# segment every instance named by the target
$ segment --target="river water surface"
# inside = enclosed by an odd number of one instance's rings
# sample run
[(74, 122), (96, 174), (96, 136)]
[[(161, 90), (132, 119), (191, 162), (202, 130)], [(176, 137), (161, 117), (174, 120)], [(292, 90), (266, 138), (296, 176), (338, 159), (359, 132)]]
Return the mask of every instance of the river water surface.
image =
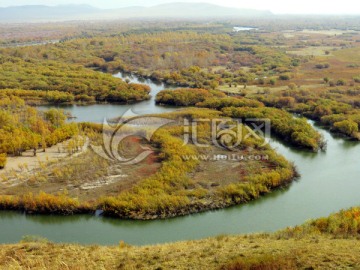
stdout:
[[(131, 109), (135, 113), (141, 115), (153, 113), (164, 113), (176, 110), (174, 107), (159, 106), (155, 104), (155, 97), (157, 93), (166, 88), (173, 88), (171, 87), (166, 87), (164, 84), (155, 82), (148, 79), (136, 78), (138, 77), (128, 74), (118, 73), (113, 76), (124, 79), (128, 79), (134, 83), (140, 83), (149, 85), (151, 88), (151, 98), (148, 100), (133, 104), (105, 104), (83, 105), (61, 105), (56, 107), (63, 109), (71, 113), (71, 115), (76, 117), (73, 121), (80, 122), (91, 122), (102, 123), (105, 118), (111, 119), (123, 115), (127, 110)], [(39, 106), (38, 109), (44, 110), (55, 107), (53, 105), (47, 105), (43, 106)]]
[[(83, 244), (118, 244), (120, 240), (137, 245), (161, 243), (173, 241), (196, 239), (223, 234), (235, 234), (265, 232), (272, 232), (290, 226), (301, 224), (309, 219), (328, 215), (333, 212), (360, 204), (359, 194), (360, 186), (360, 144), (340, 138), (335, 137), (323, 129), (315, 126), (318, 131), (322, 133), (328, 142), (327, 152), (313, 153), (292, 148), (275, 139), (271, 139), (271, 145), (275, 148), (289, 160), (294, 162), (302, 177), (287, 188), (276, 191), (250, 203), (225, 209), (165, 220), (147, 221), (131, 221), (82, 215), (66, 217), (60, 216), (34, 216), (13, 212), (0, 212), (0, 243), (8, 243), (17, 242), (25, 235), (39, 235), (45, 237), (54, 242), (75, 242)], [(104, 117), (113, 117), (118, 116), (131, 107), (139, 114), (168, 112), (175, 109), (155, 106), (153, 97), (151, 100), (142, 102), (135, 105), (107, 105), (73, 106), (67, 108), (77, 117), (77, 121), (86, 121), (101, 122)], [(152, 96), (164, 87), (148, 81), (152, 88)]]

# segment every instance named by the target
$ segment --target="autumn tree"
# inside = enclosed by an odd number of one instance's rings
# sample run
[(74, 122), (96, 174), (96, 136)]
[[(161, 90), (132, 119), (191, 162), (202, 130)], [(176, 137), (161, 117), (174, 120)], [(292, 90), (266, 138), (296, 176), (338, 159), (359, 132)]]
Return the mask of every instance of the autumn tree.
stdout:
[(3, 169), (6, 165), (7, 161), (7, 157), (6, 153), (2, 153), (1, 155), (0, 153), (0, 169)]
[(351, 120), (345, 120), (338, 122), (334, 123), (334, 125), (335, 129), (347, 135), (351, 136), (358, 132), (359, 131), (357, 123)]

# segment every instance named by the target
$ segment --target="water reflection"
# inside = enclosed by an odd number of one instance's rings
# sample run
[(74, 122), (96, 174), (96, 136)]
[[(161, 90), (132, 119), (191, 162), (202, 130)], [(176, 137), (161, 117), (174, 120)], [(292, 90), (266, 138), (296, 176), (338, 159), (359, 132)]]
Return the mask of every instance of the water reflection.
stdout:
[(294, 161), (301, 175), (300, 179), (294, 182), (288, 187), (280, 189), (247, 204), (209, 212), (166, 220), (148, 221), (133, 221), (87, 216), (60, 217), (56, 216), (26, 216), (21, 214), (5, 212), (0, 212), (0, 242), (17, 242), (24, 235), (40, 235), (53, 241), (62, 242), (77, 242), (85, 244), (95, 243), (102, 244), (116, 244), (121, 240), (134, 244), (151, 244), (190, 239), (197, 239), (222, 234), (233, 234), (259, 232), (272, 232), (286, 227), (302, 223), (309, 219), (328, 215), (335, 211), (357, 205), (359, 202), (358, 198), (360, 167), (356, 164), (360, 158), (359, 143), (335, 138), (322, 129), (315, 127), (327, 138), (329, 147), (326, 153), (314, 153), (292, 148), (273, 138), (271, 143), (277, 150), (289, 160)]
[(151, 99), (132, 104), (103, 104), (81, 105), (49, 105), (37, 106), (41, 110), (47, 110), (54, 107), (66, 110), (71, 113), (71, 115), (77, 117), (72, 121), (79, 122), (89, 122), (102, 123), (105, 118), (110, 119), (118, 117), (124, 114), (126, 111), (131, 109), (135, 113), (140, 115), (149, 114), (153, 114), (171, 112), (179, 108), (172, 106), (159, 106), (155, 104), (155, 97), (161, 90), (168, 89), (174, 89), (175, 87), (165, 85), (162, 83), (156, 82), (149, 79), (139, 78), (133, 75), (124, 73), (118, 73), (113, 76), (121, 78), (124, 80), (128, 80), (133, 83), (144, 83), (149, 85), (151, 89)]
[[(84, 244), (96, 243), (101, 244), (117, 244), (121, 239), (131, 244), (153, 244), (173, 241), (202, 238), (222, 234), (234, 234), (258, 232), (270, 232), (302, 223), (309, 219), (328, 215), (333, 212), (359, 204), (358, 193), (360, 186), (360, 167), (357, 163), (360, 159), (360, 147), (359, 143), (341, 138), (336, 134), (331, 134), (320, 126), (315, 126), (328, 142), (328, 148), (326, 152), (315, 153), (294, 148), (274, 137), (271, 141), (271, 145), (281, 154), (294, 163), (302, 176), (288, 187), (277, 190), (259, 199), (244, 205), (231, 207), (226, 209), (166, 220), (148, 221), (131, 221), (80, 215), (68, 217), (50, 216), (32, 216), (11, 212), (0, 212), (0, 243), (18, 242), (23, 235), (40, 235), (56, 242), (76, 242)], [(105, 105), (105, 107), (92, 107), (97, 105), (93, 105), (90, 109), (86, 107), (75, 106), (80, 120), (85, 121), (87, 116), (93, 119), (94, 115), (100, 118), (107, 114), (119, 117), (119, 111), (124, 110), (134, 105)], [(153, 101), (145, 101), (140, 104), (136, 104), (133, 108), (143, 112), (150, 112), (170, 111), (175, 109), (155, 106)], [(164, 86), (152, 84), (153, 93), (161, 90)], [(79, 108), (86, 108), (82, 112)]]

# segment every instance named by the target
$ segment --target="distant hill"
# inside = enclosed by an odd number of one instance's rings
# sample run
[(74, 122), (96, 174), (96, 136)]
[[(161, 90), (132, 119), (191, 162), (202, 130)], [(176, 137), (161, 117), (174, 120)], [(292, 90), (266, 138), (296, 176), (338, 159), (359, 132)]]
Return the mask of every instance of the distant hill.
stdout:
[(272, 15), (270, 11), (262, 10), (239, 9), (219, 6), (205, 3), (171, 3), (150, 7), (131, 7), (116, 9), (100, 9), (87, 5), (65, 5), (55, 6), (33, 5), (19, 6), (0, 8), (0, 22), (22, 22), (45, 21), (85, 20), (90, 19), (94, 20), (101, 19), (115, 19), (138, 18), (220, 18), (229, 17), (233, 18), (244, 17), (260, 17)]
[(74, 19), (78, 17), (80, 19), (85, 16), (87, 16), (98, 13), (100, 10), (88, 5), (63, 5), (55, 6), (33, 5), (27, 5), (23, 6), (16, 6), (12, 7), (0, 8), (0, 22), (18, 22), (35, 21), (58, 20), (65, 20)]
[(239, 9), (219, 6), (211, 4), (203, 3), (169, 3), (147, 8), (141, 8), (134, 10), (133, 9), (134, 13), (122, 13), (125, 11), (123, 9), (119, 9), (112, 12), (119, 12), (122, 16), (135, 17), (155, 17), (190, 18), (223, 17), (255, 17), (272, 15), (270, 11), (255, 10), (245, 9)]

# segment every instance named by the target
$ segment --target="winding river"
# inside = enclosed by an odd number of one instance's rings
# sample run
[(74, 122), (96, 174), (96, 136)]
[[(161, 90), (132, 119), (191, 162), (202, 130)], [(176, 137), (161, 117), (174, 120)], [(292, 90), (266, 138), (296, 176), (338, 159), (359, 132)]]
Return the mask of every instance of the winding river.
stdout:
[[(71, 113), (71, 115), (76, 117), (73, 121), (80, 122), (91, 122), (102, 123), (105, 118), (111, 119), (123, 115), (127, 110), (131, 109), (135, 113), (139, 115), (154, 113), (164, 113), (174, 111), (174, 107), (159, 106), (155, 104), (155, 97), (157, 93), (166, 88), (172, 88), (166, 86), (162, 83), (158, 83), (154, 82), (149, 79), (144, 79), (128, 74), (118, 73), (113, 76), (120, 78), (129, 80), (134, 83), (140, 83), (149, 85), (151, 88), (151, 99), (134, 104), (124, 104), (120, 105), (114, 104), (106, 104), (84, 105), (61, 105), (56, 107), (66, 110)], [(37, 108), (45, 110), (55, 107), (52, 105), (46, 105), (44, 106), (40, 106)]]
[[(250, 203), (221, 210), (165, 220), (147, 221), (132, 221), (81, 215), (67, 217), (59, 216), (36, 216), (26, 215), (15, 212), (0, 212), (0, 243), (10, 243), (17, 242), (25, 235), (39, 235), (45, 237), (54, 242), (74, 242), (84, 244), (118, 244), (120, 240), (137, 245), (152, 244), (183, 240), (197, 239), (222, 234), (236, 234), (260, 232), (272, 232), (288, 226), (293, 226), (304, 222), (309, 219), (328, 215), (333, 212), (359, 204), (360, 176), (360, 144), (337, 137), (311, 122), (318, 131), (322, 133), (328, 142), (328, 149), (326, 153), (313, 153), (295, 149), (283, 144), (275, 139), (270, 140), (272, 145), (289, 160), (294, 162), (302, 175), (300, 179), (287, 188), (276, 191)], [(101, 122), (104, 117), (110, 117), (119, 116), (123, 112), (131, 107), (137, 112), (142, 114), (146, 113), (165, 112), (175, 109), (155, 106), (153, 97), (151, 100), (142, 102), (135, 105), (107, 105), (73, 106), (66, 108), (78, 117), (76, 121), (88, 121)], [(152, 96), (162, 89), (164, 85), (158, 85), (146, 80), (152, 88)]]

